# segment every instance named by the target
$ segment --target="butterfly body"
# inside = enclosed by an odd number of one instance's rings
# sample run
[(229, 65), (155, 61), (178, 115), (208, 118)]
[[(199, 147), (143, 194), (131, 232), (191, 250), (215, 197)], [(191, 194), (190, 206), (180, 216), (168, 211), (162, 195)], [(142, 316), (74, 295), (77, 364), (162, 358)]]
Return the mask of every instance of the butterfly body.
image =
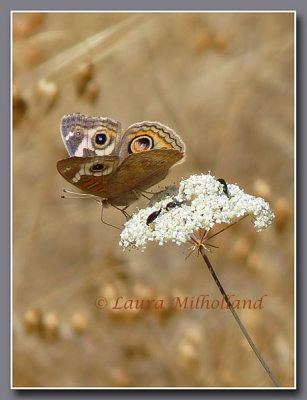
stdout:
[(122, 135), (120, 123), (108, 118), (96, 117), (86, 117), (79, 114), (73, 114), (62, 118), (61, 126), (62, 138), (70, 157), (63, 160), (58, 161), (57, 166), (58, 171), (66, 180), (86, 193), (94, 195), (111, 204), (126, 206), (138, 199), (140, 192), (145, 190), (159, 182), (165, 178), (171, 166), (183, 160), (185, 147), (179, 136), (171, 129), (157, 122), (144, 122), (133, 124)]

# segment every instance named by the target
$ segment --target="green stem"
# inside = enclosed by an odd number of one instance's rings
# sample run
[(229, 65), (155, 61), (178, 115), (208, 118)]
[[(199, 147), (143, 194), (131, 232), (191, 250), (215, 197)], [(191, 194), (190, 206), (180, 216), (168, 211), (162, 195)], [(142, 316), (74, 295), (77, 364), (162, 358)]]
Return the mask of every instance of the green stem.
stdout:
[(200, 246), (200, 252), (203, 258), (206, 263), (211, 274), (221, 293), (226, 302), (229, 306), (229, 309), (233, 315), (249, 344), (257, 357), (269, 376), (276, 386), (279, 387), (281, 386), (262, 357), (248, 333), (240, 319), (238, 315), (234, 309), (216, 274), (205, 252), (205, 248), (202, 246)]

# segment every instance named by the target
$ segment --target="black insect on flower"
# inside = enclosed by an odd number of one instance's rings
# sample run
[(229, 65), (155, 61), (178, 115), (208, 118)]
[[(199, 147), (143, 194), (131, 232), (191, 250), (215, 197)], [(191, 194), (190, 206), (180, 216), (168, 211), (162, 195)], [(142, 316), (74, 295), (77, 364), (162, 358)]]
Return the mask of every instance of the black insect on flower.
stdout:
[(223, 178), (221, 178), (216, 180), (219, 181), (223, 186), (223, 191), (227, 196), (228, 198), (229, 196), (228, 188), (226, 182)]
[(168, 212), (171, 208), (174, 208), (178, 206), (180, 206), (185, 202), (172, 201), (174, 202), (170, 202), (165, 206), (167, 207), (165, 207)]
[(148, 225), (154, 221), (159, 215), (161, 212), (162, 208), (158, 209), (160, 210), (155, 211), (149, 215), (146, 221), (147, 226)]

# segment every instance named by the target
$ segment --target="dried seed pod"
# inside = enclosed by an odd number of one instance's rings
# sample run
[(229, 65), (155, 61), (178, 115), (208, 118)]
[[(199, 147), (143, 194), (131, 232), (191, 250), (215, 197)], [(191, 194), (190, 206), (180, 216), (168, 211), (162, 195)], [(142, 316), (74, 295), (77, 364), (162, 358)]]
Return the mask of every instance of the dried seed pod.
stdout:
[(276, 229), (280, 231), (284, 229), (288, 223), (291, 211), (290, 205), (288, 201), (284, 198), (280, 197), (275, 201), (273, 209), (275, 213), (276, 218), (275, 219), (275, 223)]
[(30, 334), (34, 332), (41, 332), (42, 324), (42, 318), (41, 311), (36, 308), (32, 308), (28, 310), (27, 311), (24, 316), (23, 325), (25, 333)]
[(189, 342), (194, 344), (196, 345), (201, 344), (204, 340), (204, 334), (200, 326), (195, 325), (188, 328), (187, 329), (185, 333), (185, 337)]
[(253, 252), (253, 253), (249, 255), (246, 261), (246, 266), (253, 272), (257, 273), (261, 272), (264, 266), (263, 261), (261, 257), (257, 252)]
[(23, 38), (31, 35), (36, 32), (42, 23), (45, 17), (45, 13), (41, 13), (37, 12), (37, 13), (18, 14), (14, 14), (13, 17), (13, 30), (14, 36), (22, 37)]
[(43, 321), (44, 337), (48, 340), (54, 340), (58, 337), (59, 329), (59, 321), (57, 315), (54, 313), (49, 313), (44, 316)]
[(36, 103), (38, 104), (40, 108), (47, 112), (52, 108), (55, 103), (58, 96), (59, 90), (58, 85), (53, 81), (43, 78), (38, 81), (34, 94)]
[(223, 50), (227, 48), (229, 44), (229, 40), (228, 36), (222, 33), (219, 33), (214, 37), (213, 42), (214, 47), (218, 50)]
[(29, 68), (33, 67), (41, 63), (45, 58), (45, 54), (42, 48), (36, 43), (35, 43), (26, 47), (23, 54), (23, 60), (25, 65)]
[(103, 307), (97, 307), (106, 311), (108, 315), (108, 316), (116, 320), (124, 318), (124, 315), (126, 310), (122, 309), (117, 309), (118, 299), (122, 296), (124, 297), (123, 291), (118, 289), (118, 287), (113, 284), (109, 283), (102, 287), (99, 293), (100, 296), (104, 299), (102, 303)]
[[(122, 311), (122, 315), (125, 321), (130, 322), (134, 322), (138, 319), (140, 315), (144, 310), (140, 309), (133, 308), (131, 309), (128, 308), (128, 309)], [(145, 310), (146, 312), (146, 309)]]
[(78, 66), (74, 76), (74, 80), (76, 91), (78, 95), (82, 95), (84, 93), (88, 83), (93, 78), (93, 74), (94, 70), (93, 64), (87, 62), (83, 62)]
[(119, 294), (117, 289), (115, 286), (115, 285), (109, 283), (109, 284), (104, 285), (101, 289), (99, 294), (100, 294), (105, 297), (108, 301), (110, 301), (117, 298)]
[(239, 238), (235, 243), (232, 249), (232, 256), (236, 261), (240, 262), (244, 262), (249, 254), (251, 249), (251, 244), (249, 240), (245, 238)]
[(130, 379), (126, 371), (126, 370), (123, 369), (118, 367), (114, 367), (110, 369), (110, 376), (112, 380), (113, 385), (119, 387), (124, 387), (129, 386), (130, 383), (131, 385)]
[(91, 103), (95, 103), (99, 95), (100, 89), (99, 84), (94, 80), (90, 80), (86, 86), (85, 91), (85, 96), (87, 100)]
[(150, 299), (154, 299), (155, 297), (155, 293), (153, 289), (149, 286), (146, 285), (142, 283), (136, 283), (133, 287), (133, 296), (138, 299), (143, 299), (145, 300)]
[(176, 310), (171, 300), (171, 297), (166, 295), (160, 295), (156, 298), (163, 300), (163, 301), (162, 305), (161, 302), (157, 302), (156, 305), (151, 308), (156, 318), (159, 323), (163, 323), (167, 321), (173, 315)]
[(18, 126), (21, 123), (28, 108), (28, 106), (26, 102), (22, 96), (21, 97), (20, 91), (17, 85), (13, 84), (12, 92), (12, 96), (13, 116), (13, 122), (14, 126)]
[(37, 29), (43, 22), (46, 16), (46, 13), (39, 12), (35, 12), (30, 14), (30, 18), (33, 29)]
[(204, 51), (209, 48), (212, 44), (212, 35), (209, 31), (204, 29), (199, 29), (201, 30), (196, 31), (193, 36), (192, 39), (192, 45), (193, 51), (197, 54), (198, 54)]
[(177, 347), (178, 356), (183, 363), (191, 367), (196, 365), (195, 364), (197, 363), (198, 359), (198, 354), (197, 347), (195, 344), (184, 338), (179, 343)]
[(73, 315), (71, 323), (73, 331), (77, 334), (80, 335), (84, 334), (87, 328), (87, 321), (84, 315), (79, 313), (77, 313)]
[(272, 192), (270, 185), (264, 180), (260, 178), (258, 179), (256, 179), (253, 184), (253, 189), (255, 196), (264, 198), (265, 200), (270, 201)]

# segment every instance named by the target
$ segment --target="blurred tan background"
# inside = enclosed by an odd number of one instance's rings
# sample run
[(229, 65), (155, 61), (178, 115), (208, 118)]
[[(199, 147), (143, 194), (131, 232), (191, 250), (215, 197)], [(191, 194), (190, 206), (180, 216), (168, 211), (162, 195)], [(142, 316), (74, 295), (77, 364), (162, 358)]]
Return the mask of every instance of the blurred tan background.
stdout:
[[(283, 386), (294, 386), (294, 246), (293, 223), (294, 189), (294, 15), (290, 13), (36, 13), (14, 13), (13, 18), (13, 103), (14, 117), (13, 140), (13, 385), (31, 387), (108, 386), (165, 387), (199, 386), (210, 387), (264, 387), (272, 385), (228, 310), (147, 310), (118, 312), (107, 306), (103, 311), (95, 307), (95, 298), (103, 295), (111, 305), (117, 296), (136, 299), (196, 296), (208, 293), (210, 300), (221, 299), (220, 294), (202, 259), (193, 254), (185, 261), (187, 247), (151, 245), (144, 253), (133, 251), (123, 253), (118, 245), (119, 232), (100, 223), (100, 205), (90, 200), (64, 200), (60, 198), (63, 188), (73, 189), (56, 171), (56, 162), (67, 156), (58, 130), (62, 115), (77, 112), (94, 116), (108, 116), (120, 121), (124, 128), (136, 121), (149, 120), (159, 121), (175, 129), (187, 144), (187, 158), (185, 163), (174, 168), (160, 187), (177, 182), (193, 173), (210, 173), (231, 183), (237, 183), (249, 193), (263, 197), (269, 201), (276, 215), (275, 224), (262, 233), (256, 233), (250, 221), (246, 220), (211, 241), (220, 248), (212, 251), (209, 256), (226, 291), (239, 299), (257, 300), (266, 293), (262, 310), (239, 310), (239, 314), (263, 356)], [(122, 214), (112, 208), (105, 210), (105, 220), (119, 226), (125, 221)], [(137, 206), (147, 205), (143, 199)]]

